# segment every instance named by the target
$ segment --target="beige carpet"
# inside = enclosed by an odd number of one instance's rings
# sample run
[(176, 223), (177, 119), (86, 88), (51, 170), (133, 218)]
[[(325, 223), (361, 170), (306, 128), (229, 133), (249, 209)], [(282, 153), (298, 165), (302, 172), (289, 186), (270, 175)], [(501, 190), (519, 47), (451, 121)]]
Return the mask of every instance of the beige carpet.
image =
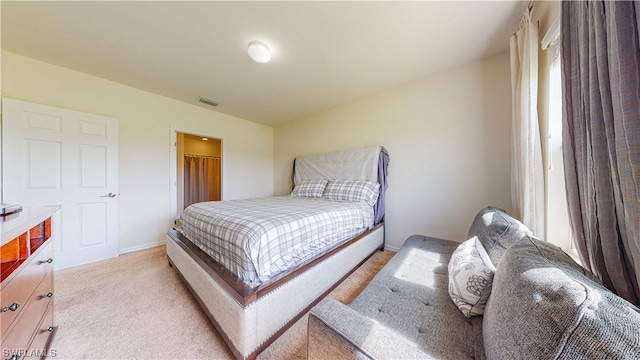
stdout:
[[(58, 359), (233, 359), (232, 354), (193, 298), (173, 268), (169, 267), (164, 246), (127, 254), (115, 259), (55, 272), (55, 321), (59, 328), (52, 347)], [(307, 314), (260, 355), (258, 359), (306, 359)], [(386, 251), (378, 252), (333, 291), (329, 296), (345, 303), (351, 302), (394, 253)]]

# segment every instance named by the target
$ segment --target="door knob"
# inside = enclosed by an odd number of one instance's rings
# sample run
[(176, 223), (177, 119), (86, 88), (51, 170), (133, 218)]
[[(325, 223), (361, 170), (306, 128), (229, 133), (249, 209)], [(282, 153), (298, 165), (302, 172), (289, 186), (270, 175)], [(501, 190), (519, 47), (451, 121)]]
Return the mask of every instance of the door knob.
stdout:
[(117, 196), (118, 195), (112, 192), (108, 193), (110, 194), (99, 196), (102, 197), (108, 197), (113, 198)]

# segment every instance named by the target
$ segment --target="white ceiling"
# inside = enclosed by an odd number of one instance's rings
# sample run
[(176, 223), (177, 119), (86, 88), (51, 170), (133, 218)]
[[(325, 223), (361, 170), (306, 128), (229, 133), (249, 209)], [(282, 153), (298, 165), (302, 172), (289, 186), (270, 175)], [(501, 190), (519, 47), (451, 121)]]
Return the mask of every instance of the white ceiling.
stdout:
[[(488, 57), (508, 50), (509, 37), (515, 30), (528, 2), (517, 1), (329, 2), (208, 2), (154, 1), (132, 2), (109, 1), (99, 2), (18, 2), (2, 1), (2, 47), (6, 50), (194, 104), (200, 95), (221, 102), (214, 110), (264, 124), (275, 125), (319, 112), (383, 90), (420, 80), (435, 72)], [(251, 40), (261, 40), (272, 49), (273, 57), (269, 64), (251, 62), (245, 50)]]

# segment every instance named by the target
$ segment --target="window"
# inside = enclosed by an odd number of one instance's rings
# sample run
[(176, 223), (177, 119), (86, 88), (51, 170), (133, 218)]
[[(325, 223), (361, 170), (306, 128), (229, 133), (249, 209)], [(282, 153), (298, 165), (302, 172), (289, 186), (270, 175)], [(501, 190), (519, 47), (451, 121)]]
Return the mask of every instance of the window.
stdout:
[(546, 186), (547, 190), (547, 228), (546, 239), (560, 247), (575, 258), (577, 258), (577, 253), (573, 244), (569, 222), (565, 185), (562, 149), (562, 90), (561, 75), (560, 36), (559, 16), (542, 40), (542, 48), (547, 54), (549, 60), (548, 83), (548, 127), (546, 157), (547, 182)]

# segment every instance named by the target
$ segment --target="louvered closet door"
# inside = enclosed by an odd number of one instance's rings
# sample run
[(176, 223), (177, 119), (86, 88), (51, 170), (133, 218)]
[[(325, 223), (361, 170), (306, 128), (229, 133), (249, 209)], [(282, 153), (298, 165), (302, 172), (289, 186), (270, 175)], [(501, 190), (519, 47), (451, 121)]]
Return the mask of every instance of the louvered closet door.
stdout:
[(9, 99), (3, 99), (2, 134), (3, 199), (5, 203), (17, 203), (23, 205), (61, 205), (59, 236), (55, 246), (55, 269), (62, 269), (118, 256), (118, 155), (117, 120), (113, 118)]

